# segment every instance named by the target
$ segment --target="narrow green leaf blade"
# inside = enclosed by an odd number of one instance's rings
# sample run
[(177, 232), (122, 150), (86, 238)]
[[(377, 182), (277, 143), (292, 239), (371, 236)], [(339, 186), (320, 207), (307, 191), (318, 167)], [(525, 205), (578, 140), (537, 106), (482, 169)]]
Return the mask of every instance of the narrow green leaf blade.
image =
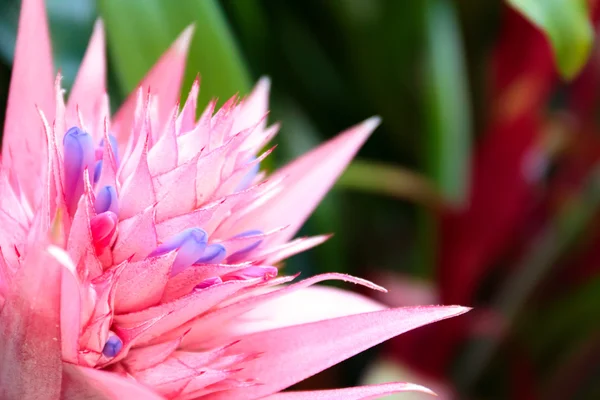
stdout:
[(349, 189), (372, 194), (385, 195), (400, 199), (412, 201), (434, 208), (440, 205), (440, 199), (438, 194), (428, 180), (423, 176), (406, 168), (374, 161), (360, 160), (357, 159), (352, 162), (336, 184), (341, 188)]
[(124, 92), (130, 92), (161, 55), (187, 26), (193, 23), (196, 29), (191, 45), (183, 88), (184, 92), (188, 89), (197, 73), (201, 73), (202, 85), (199, 100), (199, 106), (205, 105), (211, 98), (217, 97), (222, 101), (238, 92), (245, 94), (250, 90), (250, 78), (229, 26), (217, 1), (213, 0), (196, 1), (192, 0), (164, 1), (160, 0), (98, 0), (99, 10), (105, 22), (112, 59), (120, 85)]
[(469, 178), (469, 166), (471, 142), (471, 114), (468, 93), (468, 87), (464, 63), (464, 55), (456, 15), (451, 3), (443, 0), (429, 0), (426, 15), (427, 44), (424, 76), (425, 88), (425, 105), (427, 133), (427, 168), (429, 176), (433, 179), (446, 202), (456, 205), (462, 204), (465, 199)]

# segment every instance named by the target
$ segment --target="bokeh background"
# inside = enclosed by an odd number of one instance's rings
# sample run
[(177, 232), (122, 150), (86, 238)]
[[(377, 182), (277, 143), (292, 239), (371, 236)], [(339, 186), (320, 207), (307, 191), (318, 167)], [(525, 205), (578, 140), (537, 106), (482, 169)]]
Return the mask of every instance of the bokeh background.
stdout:
[[(102, 16), (108, 34), (110, 98), (115, 108), (186, 25), (195, 24), (183, 96), (198, 72), (201, 76), (201, 106), (216, 96), (222, 102), (236, 93), (245, 95), (262, 74), (272, 77), (272, 111), (269, 120), (283, 123), (276, 151), (262, 166), (271, 170), (368, 116), (380, 115), (384, 121), (304, 228), (302, 234), (336, 233), (327, 244), (286, 261), (285, 269), (306, 275), (337, 270), (368, 278), (391, 289), (378, 299), (393, 306), (435, 303), (475, 306), (471, 314), (413, 331), (302, 383), (302, 388), (324, 388), (405, 379), (435, 388), (442, 398), (479, 399), (600, 399), (600, 122), (597, 115), (600, 84), (600, 53), (594, 44), (599, 4), (593, 0), (125, 0), (47, 0), (54, 54), (68, 88), (73, 80), (96, 18)], [(19, 0), (0, 0), (0, 114), (5, 108), (19, 8)]]

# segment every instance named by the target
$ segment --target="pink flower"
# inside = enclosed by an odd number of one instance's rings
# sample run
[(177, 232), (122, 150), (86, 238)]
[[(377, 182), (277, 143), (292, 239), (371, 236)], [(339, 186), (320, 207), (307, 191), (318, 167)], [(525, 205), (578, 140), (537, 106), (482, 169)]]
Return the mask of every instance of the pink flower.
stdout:
[(262, 79), (247, 99), (230, 98), (213, 116), (214, 102), (195, 120), (197, 81), (180, 113), (177, 101), (191, 29), (186, 30), (140, 84), (140, 90), (129, 98), (112, 120), (109, 115), (105, 84), (103, 25), (98, 22), (68, 102), (65, 106), (59, 77), (53, 82), (51, 56), (44, 5), (41, 0), (23, 0), (5, 127), (0, 179), (0, 399), (108, 398), (181, 399), (364, 399), (398, 391), (427, 389), (406, 382), (310, 393), (277, 393), (289, 386), (374, 345), (416, 327), (466, 312), (462, 307), (420, 307), (389, 309), (351, 292), (311, 285), (326, 280), (343, 280), (384, 291), (378, 285), (342, 274), (325, 274), (290, 284), (295, 277), (279, 276), (276, 266), (285, 258), (323, 242), (326, 236), (290, 240), (379, 121), (369, 119), (269, 176), (259, 171), (259, 164), (270, 152), (259, 153), (278, 130), (266, 124), (269, 81)]

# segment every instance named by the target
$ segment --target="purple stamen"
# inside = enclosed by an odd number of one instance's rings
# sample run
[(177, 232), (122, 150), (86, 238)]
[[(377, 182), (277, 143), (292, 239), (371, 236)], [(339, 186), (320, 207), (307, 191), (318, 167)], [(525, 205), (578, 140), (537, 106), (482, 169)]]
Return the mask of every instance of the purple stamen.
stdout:
[[(246, 247), (234, 253), (229, 256), (227, 261), (230, 263), (234, 263), (240, 261), (243, 257), (247, 256), (250, 252), (257, 248), (262, 242), (262, 239), (258, 239)], [(233, 238), (240, 238), (259, 235), (263, 235), (263, 232), (259, 230), (249, 230), (234, 236)]]
[(122, 350), (123, 344), (122, 340), (116, 335), (111, 335), (108, 339), (103, 347), (102, 354), (107, 357), (112, 358), (114, 357)]
[(208, 278), (202, 281), (193, 288), (196, 290), (200, 290), (205, 289), (207, 288), (223, 282), (221, 278), (217, 276), (218, 277), (214, 277)]
[(247, 230), (232, 237), (235, 238), (240, 238), (252, 236), (262, 235), (263, 233), (263, 231), (259, 230)]
[(171, 276), (176, 275), (190, 266), (203, 255), (207, 244), (208, 236), (206, 232), (199, 228), (189, 228), (170, 238), (157, 247), (149, 256), (156, 256), (164, 254), (177, 249), (177, 254), (171, 270)]
[(99, 181), (101, 174), (103, 162), (102, 160), (98, 160), (100, 161), (96, 161), (95, 168), (94, 167), (93, 183), (94, 185)]
[(226, 250), (224, 246), (220, 244), (212, 244), (207, 246), (203, 253), (201, 257), (196, 260), (196, 263), (212, 264), (216, 264), (221, 262), (225, 258), (226, 254)]
[[(95, 149), (95, 154), (96, 162), (95, 166), (93, 179), (93, 183), (96, 184), (100, 178), (103, 165), (103, 158), (105, 146), (104, 145), (104, 139), (101, 139), (99, 147)], [(111, 145), (111, 149), (113, 150), (113, 155), (115, 162), (118, 168), (119, 163), (118, 150), (116, 139), (113, 135), (109, 135), (109, 141)]]
[(107, 211), (110, 211), (118, 215), (118, 199), (117, 195), (116, 190), (113, 186), (107, 185), (100, 189), (97, 194), (94, 205), (96, 213), (100, 214)]
[(85, 169), (94, 165), (95, 159), (95, 148), (92, 137), (87, 133), (77, 127), (72, 127), (66, 133), (63, 139), (64, 153), (65, 191), (65, 200), (70, 212), (74, 211), (80, 198), (84, 191), (83, 180), (83, 173)]
[[(244, 190), (250, 186), (256, 177), (260, 170), (260, 163), (256, 163), (246, 174), (242, 179), (238, 185), (235, 190), (235, 192), (238, 192)], [(256, 157), (252, 157), (248, 162), (249, 163), (254, 161)]]
[[(112, 135), (108, 135), (108, 137), (115, 161), (118, 167), (119, 161), (118, 146), (116, 138)], [(102, 138), (100, 142), (100, 147), (104, 148), (104, 138)]]

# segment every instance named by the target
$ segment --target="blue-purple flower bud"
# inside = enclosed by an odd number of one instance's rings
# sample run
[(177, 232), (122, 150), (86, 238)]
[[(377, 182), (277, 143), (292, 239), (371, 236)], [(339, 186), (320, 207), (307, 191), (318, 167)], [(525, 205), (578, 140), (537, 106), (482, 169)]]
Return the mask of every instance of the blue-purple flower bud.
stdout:
[(106, 342), (101, 353), (105, 356), (111, 358), (115, 357), (122, 350), (123, 344), (122, 340), (116, 335), (111, 335)]
[(70, 213), (74, 213), (80, 198), (84, 191), (83, 178), (83, 173), (85, 169), (91, 169), (95, 163), (95, 148), (92, 137), (87, 133), (77, 127), (72, 127), (66, 133), (63, 139), (64, 155), (65, 200)]
[[(252, 167), (245, 175), (237, 186), (234, 192), (238, 192), (247, 189), (252, 183), (259, 172), (260, 170), (260, 165), (261, 164), (257, 163), (252, 166)], [(255, 158), (253, 157), (248, 161), (251, 162), (255, 160)]]
[(221, 262), (225, 258), (226, 254), (226, 250), (224, 246), (218, 243), (216, 244), (212, 244), (206, 247), (201, 257), (196, 260), (196, 263), (212, 264), (216, 264)]
[[(257, 248), (262, 242), (262, 239), (258, 239), (254, 242), (253, 242), (244, 248), (239, 250), (228, 257), (227, 262), (232, 263), (238, 262), (240, 261), (253, 250)], [(252, 236), (262, 235), (264, 233), (260, 230), (249, 230), (236, 235), (232, 238), (242, 238)]]
[(118, 201), (117, 193), (115, 188), (111, 184), (103, 187), (97, 192), (95, 201), (94, 205), (96, 213), (100, 214), (107, 211), (110, 211), (118, 215), (119, 208)]
[(199, 228), (189, 228), (171, 237), (156, 248), (149, 256), (155, 256), (164, 254), (177, 249), (177, 254), (171, 270), (171, 276), (176, 275), (190, 266), (203, 255), (207, 244), (208, 236), (206, 232)]

